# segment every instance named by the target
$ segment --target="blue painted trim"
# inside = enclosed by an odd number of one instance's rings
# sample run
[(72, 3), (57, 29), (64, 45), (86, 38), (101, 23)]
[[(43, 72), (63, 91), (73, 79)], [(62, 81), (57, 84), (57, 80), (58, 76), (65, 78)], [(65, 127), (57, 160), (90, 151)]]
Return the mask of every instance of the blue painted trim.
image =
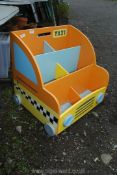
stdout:
[(100, 93), (97, 98), (96, 100), (99, 105), (104, 99), (104, 93)]
[(60, 109), (61, 113), (62, 113), (72, 106), (72, 104), (70, 103), (66, 103), (62, 105), (61, 105)]
[(44, 53), (54, 52), (55, 51), (45, 40), (44, 43)]
[(91, 91), (90, 90), (86, 90), (80, 94), (80, 97), (83, 98), (91, 93)]
[(68, 127), (69, 126), (73, 123), (74, 117), (71, 115), (69, 115), (64, 121), (63, 125), (65, 126), (63, 127)]
[(37, 84), (37, 81), (36, 76), (31, 63), (30, 62), (28, 58), (24, 52), (18, 45), (19, 44), (14, 43), (13, 45), (14, 49), (14, 54), (15, 66), (16, 70), (20, 72), (22, 74), (27, 78), (33, 82), (33, 83)]

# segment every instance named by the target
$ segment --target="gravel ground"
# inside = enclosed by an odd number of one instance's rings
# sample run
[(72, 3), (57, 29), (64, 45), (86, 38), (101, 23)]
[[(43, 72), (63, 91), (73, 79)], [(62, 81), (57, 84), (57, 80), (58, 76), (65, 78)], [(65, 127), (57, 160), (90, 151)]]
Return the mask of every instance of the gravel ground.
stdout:
[(15, 175), (58, 174), (99, 175), (117, 175), (117, 118), (116, 114), (117, 100), (116, 86), (117, 82), (117, 18), (117, 1), (97, 0), (68, 0), (71, 8), (70, 19), (70, 23), (77, 27), (89, 37), (95, 48), (98, 64), (106, 68), (110, 74), (110, 82), (105, 101), (99, 106), (73, 125), (57, 137), (48, 138), (43, 130), (43, 126), (27, 111), (23, 107), (18, 107), (13, 103), (12, 96), (12, 89), (11, 85), (8, 86), (4, 84), (0, 86), (0, 127), (0, 175)]

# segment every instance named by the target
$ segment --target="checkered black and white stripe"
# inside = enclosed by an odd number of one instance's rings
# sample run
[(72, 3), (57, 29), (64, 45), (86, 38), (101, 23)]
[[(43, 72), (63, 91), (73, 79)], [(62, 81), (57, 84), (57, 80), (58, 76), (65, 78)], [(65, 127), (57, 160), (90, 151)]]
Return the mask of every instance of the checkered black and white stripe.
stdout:
[(15, 84), (14, 83), (14, 87), (28, 100), (41, 114), (50, 122), (55, 126), (53, 127), (57, 127), (58, 121), (58, 119), (47, 110), (41, 105), (30, 96), (23, 90)]

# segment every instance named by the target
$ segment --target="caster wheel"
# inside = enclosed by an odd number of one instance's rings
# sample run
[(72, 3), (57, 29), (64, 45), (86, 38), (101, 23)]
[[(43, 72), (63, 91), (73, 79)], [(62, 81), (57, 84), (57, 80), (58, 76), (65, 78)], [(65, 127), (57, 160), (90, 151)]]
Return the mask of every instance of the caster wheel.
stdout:
[(53, 124), (47, 123), (49, 124), (45, 124), (44, 127), (45, 130), (49, 137), (50, 136), (51, 137), (55, 135), (55, 128), (51, 125)]
[(104, 93), (100, 93), (97, 97), (96, 102), (97, 100), (98, 105), (99, 104), (104, 100)]
[(13, 97), (15, 102), (17, 105), (21, 105), (21, 101), (20, 96), (16, 95), (13, 96), (15, 97)]

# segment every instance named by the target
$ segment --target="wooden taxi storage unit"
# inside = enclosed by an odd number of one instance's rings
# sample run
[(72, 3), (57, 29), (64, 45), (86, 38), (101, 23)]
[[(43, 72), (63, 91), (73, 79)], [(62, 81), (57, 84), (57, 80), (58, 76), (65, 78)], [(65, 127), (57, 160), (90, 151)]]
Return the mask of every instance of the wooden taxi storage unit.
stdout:
[(13, 32), (11, 34), (11, 46), (12, 54), (13, 72), (14, 88), (15, 100), (18, 104), (22, 104), (29, 111), (39, 120), (43, 123), (46, 131), (50, 136), (56, 135), (60, 133), (83, 116), (92, 109), (103, 101), (106, 89), (108, 84), (109, 78), (109, 74), (105, 69), (101, 67), (96, 64), (96, 58), (95, 53), (93, 47), (90, 42), (84, 34), (80, 31), (74, 27), (70, 25), (65, 25), (63, 26), (40, 28), (33, 29)]

